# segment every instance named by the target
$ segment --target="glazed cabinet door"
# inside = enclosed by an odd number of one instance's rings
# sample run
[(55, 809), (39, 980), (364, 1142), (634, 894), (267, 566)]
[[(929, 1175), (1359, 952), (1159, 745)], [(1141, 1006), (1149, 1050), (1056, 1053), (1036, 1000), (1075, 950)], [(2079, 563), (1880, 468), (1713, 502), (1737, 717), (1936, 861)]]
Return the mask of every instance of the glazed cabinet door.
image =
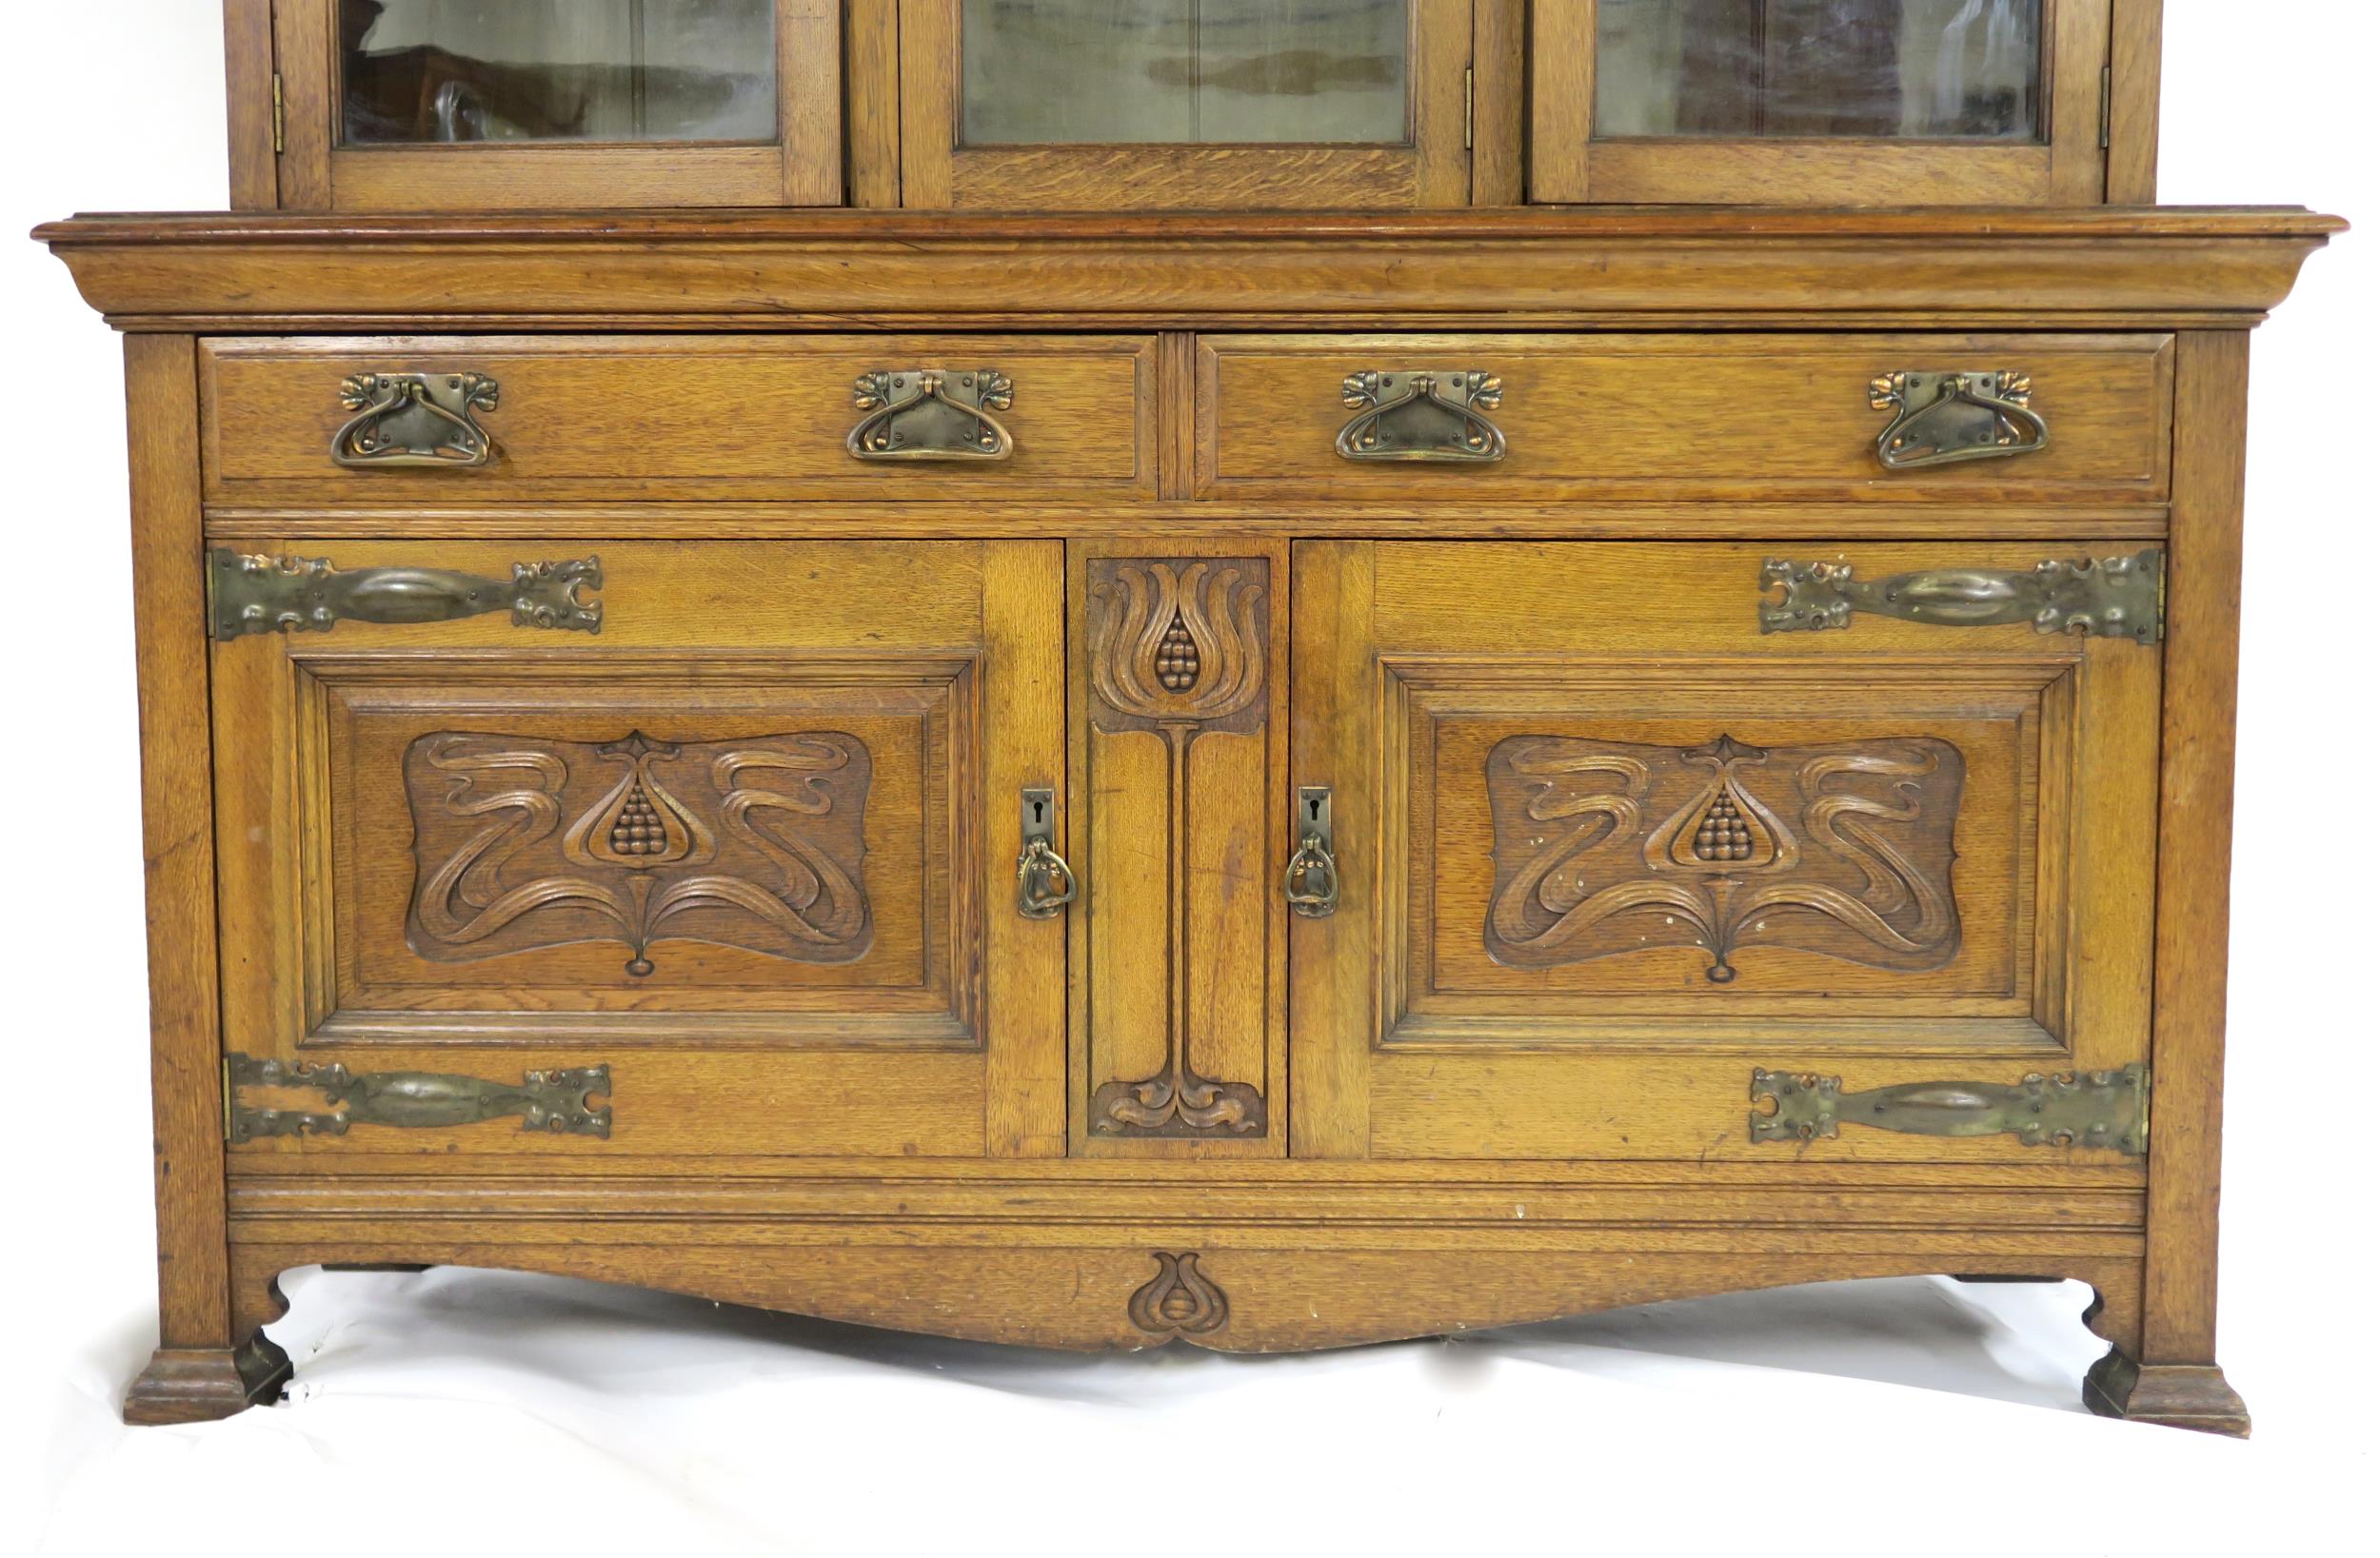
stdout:
[[(2110, 54), (2110, 0), (1538, 0), (1533, 9), (1531, 200), (1551, 203), (1646, 203), (2073, 205), (2105, 199), (2103, 93)], [(2126, 27), (2146, 25), (2128, 10)]]
[(278, 202), (284, 209), (391, 211), (514, 208), (836, 205), (842, 201), (841, 8), (827, 0), (571, 0), (566, 4), (510, 5), (443, 0), (270, 0), (282, 119)]
[(1464, 77), (1471, 52), (1472, 0), (1133, 0), (1121, 5), (1073, 0), (899, 0), (902, 205), (1022, 210), (1146, 208), (1404, 208), (1465, 204), (1471, 196)]
[[(1295, 785), (1330, 788), (1339, 892), (1335, 913), (1292, 920), (1293, 1151), (1323, 1156), (1773, 1160), (1799, 1152), (1872, 1159), (2013, 1158), (2069, 1151), (2112, 1157), (2146, 1121), (2136, 1064), (2147, 1061), (2161, 655), (2156, 641), (2161, 555), (2148, 543), (1478, 543), (1301, 542), (1296, 554)], [(2082, 620), (2092, 634), (2040, 630)]]
[(308, 541), (211, 554), (224, 1026), (247, 1125), (234, 1125), (235, 1154), (565, 1153), (581, 1156), (1046, 1154), (1064, 1149), (1064, 922), (1020, 913), (1018, 865), (1035, 823), (1062, 859), (1061, 555), (1056, 543)]

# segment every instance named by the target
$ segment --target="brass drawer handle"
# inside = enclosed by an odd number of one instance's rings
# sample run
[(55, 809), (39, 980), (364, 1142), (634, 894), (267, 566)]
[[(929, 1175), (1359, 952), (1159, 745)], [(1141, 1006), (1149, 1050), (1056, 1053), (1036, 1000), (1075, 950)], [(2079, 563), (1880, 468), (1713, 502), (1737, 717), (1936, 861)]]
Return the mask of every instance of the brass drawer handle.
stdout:
[(480, 373), (364, 373), (347, 377), (339, 387), (342, 406), (358, 413), (339, 428), (331, 444), (333, 462), (345, 467), (400, 466), (469, 469), (490, 463), (494, 444), (474, 415), (497, 409), (500, 390), (496, 379)]
[(1837, 1137), (1839, 1123), (1856, 1124), (1891, 1132), (1950, 1137), (2014, 1134), (2026, 1146), (2049, 1145), (2109, 1148), (2135, 1156), (2147, 1153), (2150, 1076), (2146, 1068), (2134, 1063), (2119, 1070), (2028, 1075), (2015, 1084), (1963, 1082), (1911, 1083), (1844, 1095), (1839, 1076), (1754, 1070), (1750, 1095), (1753, 1105), (1771, 1103), (1769, 1113), (1755, 1107), (1749, 1116), (1751, 1141), (1755, 1143)]
[(994, 413), (1007, 411), (1013, 404), (1013, 383), (1007, 375), (990, 367), (957, 372), (935, 367), (875, 371), (862, 374), (854, 383), (854, 405), (866, 414), (846, 438), (847, 450), (863, 461), (1005, 461), (1014, 454), (1014, 438)]
[(1966, 568), (1909, 572), (1868, 582), (1855, 582), (1853, 564), (1769, 559), (1762, 564), (1759, 623), (1760, 633), (1847, 629), (1855, 611), (1942, 626), (1985, 626), (2030, 622), (2037, 632), (2132, 638), (2144, 645), (2158, 642), (2162, 629), (2162, 551), (2151, 547), (2132, 556), (2094, 560), (2047, 560), (2029, 570)]
[(1502, 460), (1507, 450), (1505, 435), (1485, 413), (1500, 408), (1502, 394), (1501, 379), (1478, 370), (1414, 370), (1398, 372), (1363, 371), (1348, 375), (1342, 382), (1342, 404), (1359, 413), (1340, 429), (1334, 445), (1340, 457), (1357, 462), (1429, 462), (1483, 463)]
[(1317, 918), (1333, 915), (1339, 901), (1339, 877), (1336, 858), (1331, 807), (1332, 792), (1329, 786), (1304, 786), (1299, 789), (1293, 836), (1297, 841), (1284, 875), (1284, 893), (1292, 911), (1302, 917)]
[[(519, 1085), (465, 1075), (408, 1072), (354, 1074), (339, 1063), (316, 1065), (234, 1053), (226, 1056), (224, 1075), (225, 1138), (234, 1144), (272, 1136), (344, 1135), (354, 1123), (415, 1129), (448, 1129), (518, 1114), (524, 1131), (609, 1137), (612, 1121), (611, 1107), (591, 1105), (587, 1099), (611, 1093), (609, 1066), (527, 1072)], [(248, 1087), (319, 1092), (337, 1113), (253, 1107), (241, 1102), (240, 1090)]]
[(1869, 385), (1872, 408), (1897, 412), (1875, 443), (1879, 463), (1888, 470), (1901, 470), (1986, 459), (2009, 458), (2044, 449), (2051, 440), (2045, 420), (2031, 408), (2031, 375), (2013, 371), (1949, 372), (1907, 370), (1877, 377)]
[(1054, 917), (1078, 897), (1078, 881), (1073, 872), (1055, 847), (1055, 809), (1053, 789), (1030, 786), (1021, 792), (1022, 840), (1017, 863), (1019, 914), (1027, 918), (1043, 919)]
[(269, 557), (216, 548), (210, 553), (209, 602), (213, 637), (227, 641), (248, 635), (295, 631), (328, 631), (341, 620), (400, 625), (446, 621), (508, 610), (514, 626), (601, 633), (602, 602), (581, 597), (580, 590), (600, 590), (605, 582), (600, 558), (514, 563), (508, 580), (403, 565), (342, 571), (327, 558)]

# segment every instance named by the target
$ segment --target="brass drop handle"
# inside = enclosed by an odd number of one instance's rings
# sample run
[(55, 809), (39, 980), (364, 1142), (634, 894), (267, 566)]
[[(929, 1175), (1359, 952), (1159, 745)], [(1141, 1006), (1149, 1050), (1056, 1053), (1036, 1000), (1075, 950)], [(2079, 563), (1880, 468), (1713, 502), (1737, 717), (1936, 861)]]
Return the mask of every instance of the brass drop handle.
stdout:
[(446, 373), (367, 372), (347, 377), (340, 385), (340, 404), (356, 414), (335, 432), (330, 451), (335, 463), (347, 467), (477, 468), (492, 461), (494, 444), (474, 413), (495, 411), (500, 401), (497, 380), (476, 372)]
[(1296, 842), (1284, 877), (1284, 892), (1291, 910), (1302, 917), (1317, 918), (1333, 915), (1339, 899), (1339, 876), (1336, 859), (1331, 809), (1332, 791), (1328, 786), (1300, 786), (1293, 832)]
[(2007, 370), (1952, 372), (1906, 370), (1887, 374), (1870, 382), (1871, 407), (1896, 413), (1876, 440), (1877, 458), (1885, 469), (1894, 471), (1985, 459), (2007, 458), (2038, 451), (2049, 444), (2047, 422), (2031, 408), (2032, 387), (2030, 374)]
[(1507, 448), (1505, 435), (1486, 414), (1501, 407), (1501, 379), (1481, 370), (1418, 370), (1398, 371), (1364, 370), (1347, 375), (1342, 383), (1342, 404), (1357, 413), (1339, 431), (1334, 447), (1342, 458), (1358, 462), (1421, 462), (1482, 463), (1502, 460)]
[(1028, 786), (1021, 791), (1021, 842), (1017, 863), (1018, 909), (1021, 917), (1038, 920), (1054, 917), (1079, 896), (1079, 885), (1074, 873), (1055, 846), (1055, 808), (1053, 789)]
[(1009, 460), (1015, 449), (1014, 437), (994, 413), (1008, 411), (1013, 403), (1013, 381), (998, 369), (949, 370), (934, 367), (868, 371), (854, 381), (853, 404), (865, 414), (847, 435), (846, 448), (854, 458), (873, 462), (996, 462)]

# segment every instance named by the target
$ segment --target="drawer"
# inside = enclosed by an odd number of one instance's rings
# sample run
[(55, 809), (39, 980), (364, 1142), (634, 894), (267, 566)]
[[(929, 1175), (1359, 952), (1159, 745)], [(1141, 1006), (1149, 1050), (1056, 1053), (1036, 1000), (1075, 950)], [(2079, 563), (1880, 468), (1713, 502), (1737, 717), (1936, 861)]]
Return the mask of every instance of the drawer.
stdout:
[[(747, 337), (433, 338), (209, 340), (201, 352), (207, 495), (217, 503), (456, 504), (640, 500), (980, 501), (987, 497), (1076, 503), (1152, 497), (1155, 491), (1154, 341), (1149, 337), (837, 336)], [(888, 404), (860, 405), (862, 377), (883, 373)], [(855, 427), (883, 431), (863, 459), (852, 451)], [(925, 396), (919, 369), (939, 371), (935, 394)], [(986, 369), (1005, 379), (986, 404)]]
[[(1206, 336), (1199, 347), (1197, 495), (1219, 499), (1507, 503), (1701, 499), (1744, 502), (1949, 499), (2103, 503), (2162, 502), (2168, 490), (2172, 348), (2170, 336), (1789, 335), (1507, 335)], [(1900, 468), (1885, 468), (1877, 440), (1898, 421)], [(1981, 458), (1914, 463), (1934, 447)], [(1913, 409), (1907, 417), (1882, 403), (1896, 392)]]
[[(2041, 562), (2127, 553), (2126, 566), (2053, 576), (2061, 602), (2118, 602), (2154, 618), (2157, 567), (2109, 542), (1890, 545), (1304, 542), (1296, 551), (1300, 704), (1293, 783), (1333, 786), (1341, 898), (1334, 916), (1293, 925), (1293, 1054), (1313, 1059), (1318, 1131), (1347, 1108), (1368, 1122), (1360, 1149), (1376, 1156), (1779, 1159), (1795, 1150), (1747, 1133), (1746, 1091), (1755, 1070), (1840, 1076), (1844, 1093), (1931, 1082), (2015, 1086), (2033, 1073), (2115, 1071), (2147, 1060), (2161, 651), (2152, 638), (2044, 634), (1999, 599), (2033, 606)], [(2013, 1135), (1855, 1129), (1850, 1117), (1805, 1154), (1873, 1158), (2046, 1160)]]
[[(330, 562), (251, 574), (236, 553), (215, 553), (214, 711), (223, 1019), (228, 1051), (285, 1067), (336, 1065), (418, 1110), (409, 1121), (373, 1118), (322, 1137), (262, 1134), (239, 1152), (356, 1154), (417, 1153), (981, 1156), (1062, 1150), (1064, 925), (1016, 912), (1021, 791), (1062, 777), (1061, 554), (1058, 542), (883, 542), (623, 543), (490, 542), (286, 542), (282, 553)], [(608, 1080), (609, 1134), (525, 1130), (514, 1095), (486, 1121), (452, 1118), (488, 1087), (526, 1089), (526, 1073), (600, 1069)], [(313, 583), (332, 613), (320, 631), (272, 632), (277, 614), (226, 604)], [(252, 1106), (323, 1111), (333, 1101), (258, 1076)], [(1012, 981), (991, 996), (987, 968)]]

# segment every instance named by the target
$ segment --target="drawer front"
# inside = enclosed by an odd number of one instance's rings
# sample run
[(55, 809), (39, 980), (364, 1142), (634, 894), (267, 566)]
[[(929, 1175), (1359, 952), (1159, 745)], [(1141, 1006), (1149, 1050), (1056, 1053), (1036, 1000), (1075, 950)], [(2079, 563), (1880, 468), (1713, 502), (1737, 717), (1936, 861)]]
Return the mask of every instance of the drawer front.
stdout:
[[(1215, 336), (1200, 341), (1197, 491), (1200, 497), (1505, 503), (1696, 499), (1769, 502), (1893, 499), (2157, 503), (2168, 493), (2172, 339), (2164, 336), (1718, 335)], [(1897, 424), (1891, 469), (1878, 439)], [(1429, 375), (1429, 389), (1417, 395), (1413, 373)], [(1459, 507), (1430, 510), (1458, 523)], [(1939, 449), (1963, 458), (1923, 463)]]
[[(208, 497), (221, 503), (473, 504), (569, 500), (1012, 500), (1076, 503), (1153, 497), (1155, 487), (1154, 341), (1147, 337), (844, 336), (211, 340), (201, 355)], [(435, 404), (426, 409), (405, 403), (419, 378)], [(922, 399), (921, 369), (941, 374), (937, 395)], [(862, 379), (885, 374), (871, 397)]]
[[(1926, 1082), (2017, 1085), (2030, 1074), (2117, 1069), (2147, 1058), (2160, 652), (2135, 636), (2049, 636), (1972, 603), (2000, 586), (2022, 597), (2043, 560), (2109, 553), (2109, 544), (1821, 545), (1301, 544), (1294, 568), (1314, 607), (1297, 625), (1301, 705), (1293, 782), (1335, 787), (1341, 892), (1338, 913), (1293, 928), (1293, 1055), (1314, 1042), (1362, 1073), (1358, 1155), (1771, 1159), (1793, 1149), (1750, 1136), (1745, 1097), (1755, 1070), (1838, 1076), (1844, 1094)], [(2000, 1157), (2029, 1151), (2014, 1136), (1850, 1128), (1804, 1151), (1872, 1158)], [(1850, 567), (1840, 589), (1806, 579), (1762, 632), (1763, 571), (1771, 558)], [(2156, 582), (2117, 567), (2110, 589), (2153, 620)], [(1818, 592), (1854, 607), (1814, 631)], [(1347, 988), (1371, 991), (1369, 1012), (1346, 1009)]]
[[(585, 542), (298, 542), (282, 550), (336, 564), (327, 631), (272, 632), (272, 612), (244, 620), (226, 602), (290, 586), (218, 561), (214, 687), (226, 1048), (262, 1062), (341, 1065), (356, 1075), (458, 1077), (519, 1087), (526, 1070), (608, 1068), (613, 1126), (605, 1141), (522, 1129), (520, 1119), (406, 1128), (367, 1118), (343, 1134), (260, 1139), (248, 1151), (981, 1155), (1061, 1150), (1064, 926), (1015, 913), (1021, 789), (1058, 784), (1064, 763), (1058, 699), (1062, 564), (1056, 543), (890, 542), (617, 544), (587, 564)], [(576, 561), (568, 584), (515, 578), (516, 565)], [(470, 615), (472, 579), (506, 581), (489, 608)], [(1009, 975), (998, 998), (983, 984), (987, 963)]]

